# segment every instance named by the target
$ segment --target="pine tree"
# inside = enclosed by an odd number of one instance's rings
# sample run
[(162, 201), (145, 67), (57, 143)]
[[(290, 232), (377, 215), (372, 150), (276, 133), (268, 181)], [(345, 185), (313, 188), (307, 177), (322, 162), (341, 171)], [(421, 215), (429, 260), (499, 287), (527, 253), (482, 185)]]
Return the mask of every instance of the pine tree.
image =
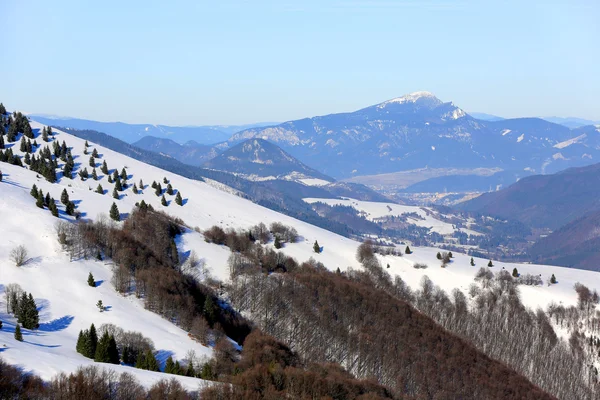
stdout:
[(438, 260), (441, 260), (442, 258), (442, 256), (440, 252), (438, 252), (436, 256)]
[(550, 281), (551, 284), (556, 284), (557, 282), (557, 281), (554, 274), (552, 274)]
[(519, 274), (517, 268), (515, 268), (517, 267), (513, 268), (512, 275), (513, 277), (518, 278), (519, 276)]
[[(0, 149), (4, 149), (5, 148), (5, 144), (3, 136), (3, 132), (1, 130), (0, 132)], [(0, 125), (0, 129), (4, 129), (1, 127)]]
[(406, 246), (405, 250), (405, 254), (412, 254), (412, 252), (410, 248), (408, 247), (410, 246)]
[(103, 194), (104, 194), (104, 192), (103, 188), (101, 184), (100, 184), (97, 186), (96, 193)]
[(101, 168), (101, 172), (106, 175), (108, 175), (108, 168), (107, 164), (105, 160), (103, 160), (103, 163)]
[(177, 205), (181, 206), (183, 205), (183, 201), (179, 190), (176, 195), (175, 202)]
[(164, 206), (168, 206), (167, 202), (164, 196), (164, 194), (161, 199), (161, 204)]
[(493, 265), (492, 260), (489, 260), (488, 265), (488, 267), (493, 267)]
[(146, 357), (146, 353), (141, 353), (141, 351), (139, 355), (138, 353), (137, 359), (135, 365), (136, 368), (141, 369), (147, 370), (148, 369), (148, 365)]
[(36, 185), (34, 183), (30, 192), (30, 195), (35, 198), (37, 199), (38, 197), (38, 190)]
[(100, 310), (98, 311), (103, 312), (105, 310), (102, 300), (98, 300), (97, 305), (96, 303), (96, 307)]
[(151, 371), (159, 371), (159, 364), (151, 350), (147, 350), (146, 354), (145, 356), (147, 369)]
[(49, 193), (50, 192), (46, 193), (46, 195), (44, 199), (44, 205), (47, 207), (49, 207), (51, 200)]
[(90, 272), (88, 276), (88, 280), (87, 281), (88, 285), (92, 287), (96, 287), (95, 279), (94, 278), (91, 272)]
[(69, 201), (66, 206), (66, 211), (67, 215), (73, 216), (75, 213), (75, 204), (71, 201)]
[(110, 337), (107, 331), (105, 331), (99, 340), (94, 355), (94, 361), (99, 362), (103, 362), (107, 363), (109, 360), (108, 348)]
[(92, 157), (97, 158), (99, 158), (98, 152), (97, 151), (95, 147), (92, 153)]
[(98, 180), (98, 178), (97, 173), (95, 168), (93, 168), (92, 173), (92, 177), (94, 180)]
[(156, 196), (160, 196), (162, 193), (162, 188), (160, 184), (158, 184), (157, 183), (155, 192)]
[(119, 364), (119, 353), (116, 341), (114, 337), (115, 336), (110, 335), (108, 344), (107, 348), (108, 358), (108, 362), (114, 364)]
[(22, 342), (23, 340), (23, 338), (20, 325), (18, 324), (17, 323), (15, 330), (14, 336), (15, 340)]
[(188, 363), (185, 375), (189, 377), (195, 377), (196, 375), (192, 360), (191, 359)]
[(115, 180), (115, 190), (120, 191), (124, 190), (123, 189), (121, 182), (121, 180), (119, 176), (117, 176)]
[(173, 189), (171, 184), (169, 183), (167, 186), (167, 194), (169, 195), (173, 195), (174, 193)]
[(38, 192), (38, 198), (37, 196), (36, 206), (40, 208), (43, 208), (44, 204), (44, 198), (42, 190), (40, 189)]
[(27, 148), (25, 136), (23, 136), (20, 142), (20, 151), (22, 152), (26, 152)]
[(142, 190), (144, 189), (144, 184), (142, 179), (140, 179), (139, 184), (139, 189)]
[(86, 140), (84, 145), (86, 149), (89, 147), (89, 144), (87, 140)]
[(84, 339), (84, 334), (82, 330), (79, 331), (78, 339), (76, 345), (76, 351), (81, 354), (83, 354), (84, 345), (85, 337)]
[(6, 114), (6, 110), (5, 106), (1, 103), (0, 104), (0, 115), (4, 115)]
[(98, 339), (96, 329), (94, 324), (92, 323), (90, 327), (88, 338), (88, 353), (87, 357), (90, 358), (94, 358), (98, 342)]
[(208, 296), (206, 296), (203, 309), (203, 313), (208, 323), (212, 326), (212, 325), (216, 320), (216, 311), (213, 299), (209, 294)]
[(42, 131), (42, 139), (44, 142), (48, 142), (49, 141), (48, 136), (48, 134), (46, 128), (44, 127)]
[(112, 206), (111, 206), (109, 214), (110, 218), (116, 221), (120, 221), (120, 213), (116, 203), (113, 202)]
[(55, 201), (52, 197), (51, 202), (49, 208), (51, 212), (51, 213), (54, 217), (58, 217), (59, 216), (59, 212), (57, 207), (55, 203)]
[(171, 356), (169, 356), (166, 361), (165, 365), (165, 369), (164, 372), (168, 374), (173, 374), (175, 365)]
[(453, 258), (453, 256), (452, 252), (449, 252), (448, 255), (449, 258)]
[(128, 176), (125, 168), (123, 167), (121, 172), (120, 177), (123, 180), (127, 180), (127, 176)]
[(112, 193), (113, 198), (119, 200), (120, 197), (116, 187), (115, 187), (113, 191), (113, 195)]
[(176, 361), (173, 369), (173, 373), (177, 375), (182, 375), (182, 369), (180, 364), (179, 361)]
[(67, 161), (64, 166), (63, 169), (63, 176), (69, 179), (72, 179), (72, 174), (73, 168), (69, 162)]
[(93, 168), (95, 168), (96, 165), (94, 156), (92, 155), (89, 160), (89, 166)]
[(313, 251), (316, 253), (321, 253), (321, 249), (317, 241), (315, 239), (315, 242), (313, 246)]
[(163, 183), (166, 184), (169, 182), (165, 176), (163, 179)]
[(471, 266), (475, 266), (475, 263), (473, 257), (471, 257), (470, 264)]
[(118, 175), (117, 169), (115, 169), (112, 174), (112, 178), (114, 182), (115, 181), (119, 178), (119, 173)]
[(151, 185), (152, 188), (155, 189), (157, 188), (157, 184), (156, 181), (153, 181)]
[(274, 242), (274, 246), (276, 249), (280, 249), (282, 246), (282, 244), (281, 243), (278, 235), (276, 235), (275, 238)]
[(139, 194), (138, 193), (137, 185), (134, 183), (132, 188), (132, 192), (135, 194)]
[(113, 180), (111, 174), (110, 176), (109, 174), (107, 179), (109, 183), (113, 183)]
[(60, 200), (62, 204), (66, 205), (70, 200), (68, 193), (66, 189), (66, 188), (62, 191)]

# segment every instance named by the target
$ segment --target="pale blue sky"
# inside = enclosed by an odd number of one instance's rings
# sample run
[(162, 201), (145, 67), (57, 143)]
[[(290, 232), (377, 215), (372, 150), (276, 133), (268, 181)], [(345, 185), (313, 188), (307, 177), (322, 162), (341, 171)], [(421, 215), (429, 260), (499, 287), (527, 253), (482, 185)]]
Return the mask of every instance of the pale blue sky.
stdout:
[(84, 1), (0, 0), (0, 30), (3, 40), (0, 61), (0, 100), (11, 109), (101, 120), (172, 124), (232, 124), (262, 121), (281, 121), (360, 108), (414, 91), (426, 90), (467, 110), (491, 113), (508, 117), (539, 115), (575, 116), (600, 120), (600, 0), (452, 1), (441, 0), (269, 1)]

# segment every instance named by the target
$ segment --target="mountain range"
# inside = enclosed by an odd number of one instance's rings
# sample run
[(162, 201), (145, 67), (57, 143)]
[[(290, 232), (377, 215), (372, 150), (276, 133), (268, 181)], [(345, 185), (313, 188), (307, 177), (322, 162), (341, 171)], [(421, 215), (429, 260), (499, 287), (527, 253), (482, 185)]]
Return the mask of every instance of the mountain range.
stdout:
[(237, 133), (216, 148), (224, 150), (250, 138), (261, 138), (275, 143), (302, 162), (339, 180), (359, 175), (370, 175), (425, 168), (499, 168), (510, 171), (528, 170), (534, 173), (546, 173), (558, 171), (569, 167), (586, 165), (600, 159), (600, 152), (595, 145), (600, 127), (590, 126), (573, 129), (538, 118), (523, 118), (483, 121), (474, 118), (450, 102), (443, 102), (429, 92), (416, 92), (353, 112), (322, 116), (286, 122), (275, 126), (252, 128)]
[(147, 124), (132, 124), (121, 122), (103, 122), (91, 120), (65, 117), (51, 116), (40, 114), (30, 114), (29, 116), (37, 121), (48, 125), (59, 126), (83, 130), (93, 130), (103, 132), (129, 143), (133, 143), (147, 136), (152, 136), (163, 139), (170, 139), (178, 143), (183, 144), (189, 141), (193, 141), (200, 144), (213, 144), (221, 142), (228, 139), (232, 134), (238, 131), (255, 127), (271, 125), (276, 123), (269, 122), (241, 125), (217, 125), (195, 126), (174, 126)]

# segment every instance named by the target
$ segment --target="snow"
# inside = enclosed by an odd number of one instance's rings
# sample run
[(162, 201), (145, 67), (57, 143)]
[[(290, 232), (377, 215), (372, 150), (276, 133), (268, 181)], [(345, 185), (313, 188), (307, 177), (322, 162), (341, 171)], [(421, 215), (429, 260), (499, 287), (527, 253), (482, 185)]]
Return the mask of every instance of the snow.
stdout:
[(505, 129), (501, 132), (502, 136), (504, 136), (510, 133), (512, 131), (509, 129)]
[[(54, 224), (57, 220), (46, 210), (38, 209), (28, 192), (34, 183), (57, 200), (65, 187), (85, 219), (96, 219), (101, 214), (106, 214), (114, 200), (122, 213), (127, 215), (140, 200), (183, 220), (190, 227), (204, 230), (214, 225), (230, 228), (247, 228), (261, 222), (268, 224), (277, 221), (296, 228), (301, 238), (298, 243), (286, 244), (281, 251), (301, 262), (313, 257), (331, 271), (362, 268), (354, 256), (360, 243), (257, 205), (239, 196), (227, 186), (210, 182), (199, 182), (170, 173), (91, 143), (90, 153), (95, 146), (102, 157), (98, 161), (106, 160), (110, 169), (126, 167), (131, 183), (143, 180), (146, 187), (136, 196), (129, 186), (117, 201), (110, 195), (112, 187), (98, 168), (99, 181), (61, 178), (58, 183), (50, 184), (27, 169), (0, 163), (4, 178), (0, 185), (0, 218), (3, 235), (0, 244), (0, 285), (17, 283), (33, 294), (40, 309), (41, 329), (34, 332), (25, 331), (24, 342), (16, 342), (13, 337), (14, 319), (6, 315), (3, 296), (0, 297), (0, 318), (5, 326), (0, 332), (1, 357), (48, 380), (59, 371), (72, 372), (79, 366), (94, 363), (74, 351), (78, 332), (92, 324), (113, 323), (125, 329), (141, 331), (153, 340), (163, 359), (172, 353), (175, 359), (182, 359), (189, 348), (201, 355), (209, 356), (213, 350), (191, 340), (184, 331), (157, 315), (145, 310), (138, 298), (121, 296), (112, 289), (110, 264), (90, 260), (70, 262), (57, 243)], [(448, 291), (457, 288), (466, 291), (479, 267), (487, 265), (488, 260), (475, 259), (476, 267), (469, 266), (470, 257), (456, 253), (447, 268), (440, 268), (436, 256), (438, 249), (410, 246), (414, 253), (400, 257), (378, 256), (384, 266), (390, 263), (389, 273), (400, 275), (414, 290), (425, 274), (436, 284)], [(545, 307), (552, 301), (568, 305), (577, 304), (573, 284), (580, 281), (591, 288), (600, 290), (600, 273), (566, 268), (525, 264), (494, 262), (493, 272), (517, 267), (520, 273), (542, 274), (544, 280), (554, 272), (559, 283), (553, 286), (521, 287), (521, 296), (525, 304), (531, 307)], [(228, 248), (205, 242), (202, 234), (189, 229), (177, 239), (178, 248), (184, 257), (194, 250), (203, 265), (198, 272), (202, 278), (210, 276), (227, 282), (229, 274), (227, 262), (230, 253)], [(415, 212), (425, 220), (413, 219), (411, 223), (427, 227), (442, 234), (450, 234), (455, 230), (451, 224), (436, 219), (424, 208), (387, 203), (366, 202), (350, 199), (306, 199), (307, 202), (321, 201), (331, 204), (350, 205), (365, 213), (369, 219)], [(167, 177), (175, 189), (181, 191), (185, 206), (176, 206), (173, 196), (166, 196), (170, 206), (165, 208), (149, 186), (153, 180), (162, 182), (163, 177)], [(72, 149), (76, 162), (86, 166), (90, 155), (82, 155), (85, 141), (55, 129), (56, 141), (65, 141)], [(172, 376), (121, 366), (106, 365), (107, 368), (130, 372), (147, 386), (160, 379)], [(31, 261), (21, 268), (16, 267), (7, 259), (11, 248), (24, 243), (30, 251)], [(201, 381), (193, 378), (177, 377), (187, 389), (195, 389)], [(98, 288), (90, 288), (86, 283), (88, 272), (92, 272), (97, 280), (104, 281)], [(100, 314), (94, 305), (100, 299), (111, 309)], [(93, 192), (99, 182), (110, 192), (102, 195)], [(312, 247), (316, 239), (325, 251), (319, 254), (314, 253)], [(416, 262), (429, 264), (429, 268), (424, 270), (412, 268)], [(32, 121), (32, 129), (41, 129), (42, 125)], [(64, 207), (60, 205), (61, 217), (65, 218)], [(18, 143), (11, 148), (18, 154)]]
[(524, 140), (525, 135), (523, 134), (522, 134), (517, 138), (517, 142), (520, 142)]
[(388, 104), (397, 103), (401, 104), (411, 102), (413, 103), (422, 98), (436, 99), (435, 95), (429, 92), (425, 91), (417, 91), (400, 97), (391, 99), (380, 104), (378, 107), (381, 108)]
[[(390, 203), (363, 201), (349, 198), (339, 199), (305, 198), (304, 201), (308, 203), (322, 202), (331, 205), (340, 205), (353, 207), (364, 214), (366, 219), (373, 221), (382, 218), (390, 216), (399, 216), (405, 213), (415, 213), (424, 219), (419, 219), (408, 217), (409, 223), (419, 226), (429, 228), (434, 232), (444, 235), (451, 234), (458, 230), (452, 224), (436, 219), (431, 215), (432, 211), (426, 207), (409, 206)], [(467, 229), (459, 229), (468, 234), (477, 235), (481, 235), (480, 233)]]
[(435, 146), (431, 146), (431, 148), (434, 152), (436, 149), (436, 147)]
[(328, 184), (331, 183), (327, 181), (322, 179), (316, 178), (305, 178), (303, 179), (299, 179), (299, 183), (300, 182), (308, 186), (323, 186)]
[(573, 144), (579, 143), (580, 142), (588, 136), (585, 133), (581, 135), (571, 139), (558, 143), (552, 147), (554, 147), (560, 149), (566, 148), (567, 147)]

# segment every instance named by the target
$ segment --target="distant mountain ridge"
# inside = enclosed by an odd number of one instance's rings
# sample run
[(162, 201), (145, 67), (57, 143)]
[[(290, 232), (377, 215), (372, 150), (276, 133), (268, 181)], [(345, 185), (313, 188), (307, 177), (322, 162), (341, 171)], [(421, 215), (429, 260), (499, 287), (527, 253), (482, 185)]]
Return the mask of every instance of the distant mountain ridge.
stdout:
[(120, 122), (103, 122), (83, 119), (32, 114), (29, 116), (43, 124), (65, 127), (82, 130), (93, 130), (106, 133), (128, 143), (133, 143), (141, 139), (146, 136), (151, 136), (164, 139), (170, 139), (181, 144), (191, 140), (196, 141), (197, 143), (206, 145), (215, 144), (226, 140), (235, 132), (259, 126), (266, 126), (274, 124), (270, 122), (241, 125), (218, 125), (196, 126), (174, 126), (147, 124), (132, 124)]
[[(504, 170), (527, 170), (534, 173), (558, 171), (569, 167), (587, 165), (600, 159), (600, 152), (598, 148), (581, 143), (566, 150), (569, 141), (581, 134), (564, 126), (536, 118), (503, 119), (496, 121), (485, 121), (474, 118), (450, 102), (443, 102), (429, 92), (416, 92), (353, 112), (327, 115), (287, 122), (274, 126), (248, 129), (235, 134), (225, 142), (217, 145), (222, 151), (250, 138), (260, 138), (275, 143), (300, 161), (320, 171), (337, 179), (423, 168), (500, 168)], [(562, 143), (567, 143), (563, 148), (553, 147)]]
[(170, 139), (153, 137), (154, 136), (146, 136), (132, 144), (135, 146), (150, 151), (156, 152), (173, 158), (185, 164), (195, 166), (199, 166), (219, 154), (219, 151), (213, 146), (201, 144), (193, 140), (180, 144)]
[(254, 138), (233, 146), (205, 163), (202, 167), (224, 171), (255, 180), (291, 179), (295, 180), (310, 179), (322, 180), (324, 184), (333, 182), (334, 179), (300, 162), (277, 146), (263, 139)]

